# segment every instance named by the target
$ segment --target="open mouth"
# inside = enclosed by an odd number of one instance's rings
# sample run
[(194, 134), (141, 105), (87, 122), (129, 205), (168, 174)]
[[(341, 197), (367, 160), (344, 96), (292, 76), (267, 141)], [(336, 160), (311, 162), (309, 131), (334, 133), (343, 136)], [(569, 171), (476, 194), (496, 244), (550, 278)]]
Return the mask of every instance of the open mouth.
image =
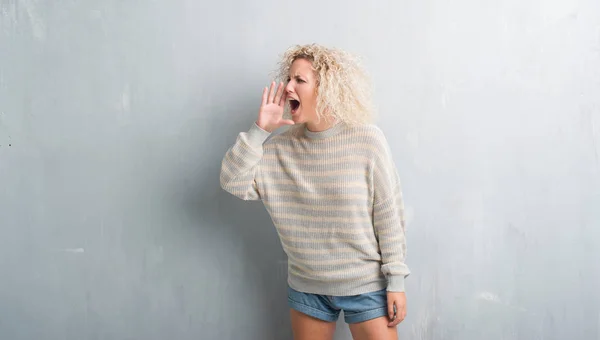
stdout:
[(289, 100), (291, 111), (294, 112), (299, 108), (300, 104), (299, 100), (291, 99)]

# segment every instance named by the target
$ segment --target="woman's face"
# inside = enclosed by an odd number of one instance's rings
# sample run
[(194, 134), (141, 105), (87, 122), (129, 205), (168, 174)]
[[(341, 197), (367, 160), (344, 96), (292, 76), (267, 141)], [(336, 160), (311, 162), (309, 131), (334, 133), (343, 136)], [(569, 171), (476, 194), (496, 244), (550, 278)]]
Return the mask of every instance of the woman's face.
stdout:
[(285, 89), (287, 97), (291, 110), (292, 119), (296, 124), (309, 123), (317, 123), (318, 119), (316, 111), (317, 91), (317, 76), (312, 67), (312, 63), (305, 59), (297, 59), (292, 64), (289, 71), (289, 78)]

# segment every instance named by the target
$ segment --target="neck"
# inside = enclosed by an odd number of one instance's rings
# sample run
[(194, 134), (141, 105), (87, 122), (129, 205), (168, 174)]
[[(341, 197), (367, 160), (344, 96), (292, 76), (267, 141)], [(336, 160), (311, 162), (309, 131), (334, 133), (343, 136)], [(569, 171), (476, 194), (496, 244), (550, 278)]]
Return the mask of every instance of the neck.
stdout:
[(319, 132), (324, 131), (334, 126), (336, 122), (335, 120), (329, 119), (321, 119), (320, 121), (314, 122), (306, 122), (306, 126), (309, 131), (314, 132)]

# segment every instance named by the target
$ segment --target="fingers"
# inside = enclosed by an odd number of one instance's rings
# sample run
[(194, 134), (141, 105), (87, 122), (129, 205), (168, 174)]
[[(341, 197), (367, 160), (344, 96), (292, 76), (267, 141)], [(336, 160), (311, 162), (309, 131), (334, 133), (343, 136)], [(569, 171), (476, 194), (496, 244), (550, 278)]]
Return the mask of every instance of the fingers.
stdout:
[(295, 125), (295, 122), (292, 120), (282, 120), (279, 122), (283, 125)]
[(275, 86), (275, 82), (272, 82), (270, 87), (270, 91), (268, 99), (268, 104), (273, 103), (274, 97)]
[(267, 105), (268, 95), (268, 87), (266, 87), (263, 89), (262, 100), (262, 106), (263, 106)]
[(263, 105), (272, 104), (270, 103), (275, 103), (281, 106), (285, 103), (285, 98), (286, 96), (284, 92), (284, 85), (282, 81), (277, 87), (275, 81), (273, 81), (268, 92), (268, 96), (266, 98), (267, 91), (263, 92)]
[(388, 323), (388, 327), (395, 327), (403, 321), (406, 315), (406, 311), (405, 306), (402, 306), (398, 307), (397, 301), (391, 299), (388, 303), (388, 315), (390, 315), (390, 322)]
[(281, 98), (283, 98), (283, 83), (281, 82), (278, 87), (277, 90), (276, 96), (274, 100), (274, 103), (276, 103), (281, 106)]
[(388, 323), (388, 327), (395, 327), (400, 323), (403, 321), (403, 317), (402, 319), (400, 315), (397, 315), (396, 318)]
[(275, 101), (275, 100), (276, 82), (274, 80), (271, 84), (269, 97), (268, 99), (268, 103), (274, 103)]
[(394, 319), (396, 315), (395, 306), (395, 301), (389, 297), (388, 298), (388, 316), (390, 320), (392, 320)]
[(279, 106), (284, 106), (287, 97), (287, 93), (285, 91), (285, 87), (283, 83), (283, 81), (280, 85), (281, 93), (279, 100)]

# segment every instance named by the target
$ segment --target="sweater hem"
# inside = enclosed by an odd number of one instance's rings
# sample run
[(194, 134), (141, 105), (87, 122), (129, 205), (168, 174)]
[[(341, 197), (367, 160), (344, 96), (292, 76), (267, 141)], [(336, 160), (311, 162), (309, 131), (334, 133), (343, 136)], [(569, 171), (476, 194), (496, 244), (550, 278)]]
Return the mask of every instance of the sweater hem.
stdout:
[(372, 292), (382, 290), (387, 288), (387, 280), (383, 275), (380, 279), (364, 282), (355, 283), (354, 280), (349, 280), (341, 284), (322, 281), (310, 280), (290, 275), (288, 277), (288, 284), (291, 288), (300, 292), (306, 293), (335, 296), (347, 296), (363, 294)]

